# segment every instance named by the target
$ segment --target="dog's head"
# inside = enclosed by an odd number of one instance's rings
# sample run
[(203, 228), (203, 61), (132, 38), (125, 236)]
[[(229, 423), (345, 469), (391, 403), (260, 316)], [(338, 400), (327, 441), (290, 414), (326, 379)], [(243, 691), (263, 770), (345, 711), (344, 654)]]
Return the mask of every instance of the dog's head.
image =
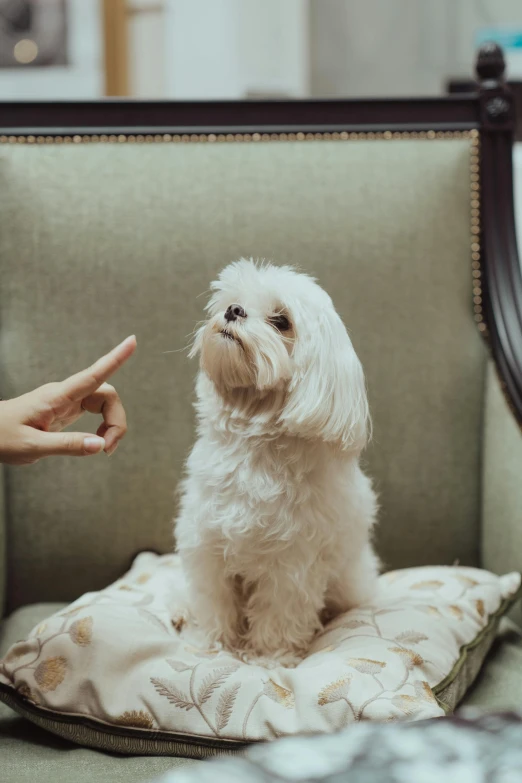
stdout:
[(274, 416), (283, 431), (306, 438), (316, 438), (335, 443), (344, 449), (360, 451), (366, 443), (369, 420), (368, 405), (362, 368), (345, 328), (328, 295), (310, 277), (285, 266), (279, 267), (243, 259), (225, 268), (211, 287), (213, 294), (207, 306), (209, 319), (197, 332), (191, 355), (200, 354), (201, 369), (213, 383), (218, 394), (230, 405), (258, 400), (266, 413), (267, 401), (274, 406)]

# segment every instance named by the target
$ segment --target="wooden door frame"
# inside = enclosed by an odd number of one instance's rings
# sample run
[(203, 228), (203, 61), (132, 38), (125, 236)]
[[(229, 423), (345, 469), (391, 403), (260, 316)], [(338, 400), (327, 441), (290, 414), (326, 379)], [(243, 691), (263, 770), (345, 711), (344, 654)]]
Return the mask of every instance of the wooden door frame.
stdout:
[(129, 95), (129, 49), (128, 12), (126, 0), (102, 0), (104, 57), (105, 96), (112, 97), (124, 97)]

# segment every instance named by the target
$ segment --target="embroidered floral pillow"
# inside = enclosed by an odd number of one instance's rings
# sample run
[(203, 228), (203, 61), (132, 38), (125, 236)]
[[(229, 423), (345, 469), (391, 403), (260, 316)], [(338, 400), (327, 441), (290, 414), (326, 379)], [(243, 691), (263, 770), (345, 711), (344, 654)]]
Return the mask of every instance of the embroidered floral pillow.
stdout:
[(499, 577), (485, 571), (461, 567), (425, 567), (393, 572), (380, 577), (380, 591), (372, 606), (355, 610), (337, 618), (317, 637), (306, 658), (295, 669), (265, 668), (243, 662), (229, 652), (199, 649), (171, 624), (172, 610), (181, 599), (184, 587), (177, 556), (139, 555), (128, 575), (104, 591), (88, 594), (34, 629), (27, 639), (12, 646), (0, 665), (0, 699), (39, 725), (81, 744), (127, 753), (173, 754), (201, 757), (225, 748), (235, 749), (246, 743), (290, 734), (334, 731), (361, 719), (385, 721), (437, 717), (454, 708), (476, 676), (494, 638), (498, 620), (515, 599), (521, 583), (518, 573)]

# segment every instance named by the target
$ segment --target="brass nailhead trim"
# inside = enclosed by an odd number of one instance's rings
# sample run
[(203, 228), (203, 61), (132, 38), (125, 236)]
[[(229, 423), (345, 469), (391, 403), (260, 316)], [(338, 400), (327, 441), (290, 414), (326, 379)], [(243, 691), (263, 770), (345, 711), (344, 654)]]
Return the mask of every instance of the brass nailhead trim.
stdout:
[(481, 334), (487, 338), (487, 326), (484, 320), (482, 307), (483, 299), (482, 295), (481, 248), (481, 225), (480, 202), (480, 136), (476, 130), (471, 137), (470, 150), (470, 243), (471, 247), (473, 292), (473, 303), (474, 319)]
[[(377, 132), (315, 132), (239, 133), (217, 134), (212, 133), (202, 134), (93, 134), (73, 134), (61, 136), (41, 135), (0, 135), (0, 143), (40, 144), (81, 143), (188, 143), (258, 142), (275, 141), (301, 141), (332, 140), (351, 141), (355, 140), (430, 139), (472, 139), (472, 144), (478, 141), (478, 131), (429, 131), (393, 132), (389, 131)], [(479, 182), (479, 170), (478, 163), (471, 163), (472, 182)]]
[(481, 333), (487, 337), (487, 327), (483, 319), (482, 304), (481, 261), (480, 174), (480, 165), (479, 154), (480, 136), (477, 128), (467, 131), (419, 131), (397, 132), (388, 131), (370, 132), (350, 132), (346, 131), (324, 132), (233, 133), (223, 134), (208, 133), (204, 134), (92, 134), (56, 136), (12, 135), (0, 135), (0, 144), (30, 144), (129, 143), (254, 143), (275, 141), (282, 142), (302, 142), (324, 140), (338, 141), (377, 140), (393, 140), (416, 139), (422, 140), (445, 139), (470, 139), (470, 204), (471, 208), (470, 229), (470, 241), (472, 264), (474, 318)]

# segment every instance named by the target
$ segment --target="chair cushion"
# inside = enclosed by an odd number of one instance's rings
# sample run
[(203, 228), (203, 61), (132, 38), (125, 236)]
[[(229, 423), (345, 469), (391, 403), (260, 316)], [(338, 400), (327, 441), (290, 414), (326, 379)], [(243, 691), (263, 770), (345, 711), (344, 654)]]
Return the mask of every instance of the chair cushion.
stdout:
[[(36, 778), (42, 783), (98, 783), (142, 783), (168, 770), (196, 763), (190, 760), (171, 757), (128, 757), (116, 756), (79, 746), (52, 734), (20, 717), (4, 704), (0, 703), (0, 751), (2, 783), (34, 783)], [(20, 609), (0, 625), (0, 657), (19, 639), (27, 635), (34, 626), (39, 624), (51, 614), (67, 607), (59, 604), (36, 604)]]
[(185, 587), (177, 555), (141, 554), (127, 575), (102, 592), (88, 594), (35, 627), (26, 639), (11, 646), (0, 665), (0, 699), (37, 724), (78, 743), (125, 753), (175, 754), (199, 757), (239, 748), (245, 743), (290, 734), (333, 731), (359, 719), (393, 720), (442, 716), (459, 702), (476, 675), (494, 637), (499, 619), (514, 601), (520, 586), (520, 575), (515, 573), (500, 577), (476, 569), (460, 567), (424, 567), (389, 573), (381, 577), (379, 591), (373, 603), (336, 618), (314, 641), (306, 658), (295, 668), (264, 668), (221, 650), (194, 648), (194, 631), (190, 628), (178, 634), (171, 620), (176, 607), (185, 605)]

